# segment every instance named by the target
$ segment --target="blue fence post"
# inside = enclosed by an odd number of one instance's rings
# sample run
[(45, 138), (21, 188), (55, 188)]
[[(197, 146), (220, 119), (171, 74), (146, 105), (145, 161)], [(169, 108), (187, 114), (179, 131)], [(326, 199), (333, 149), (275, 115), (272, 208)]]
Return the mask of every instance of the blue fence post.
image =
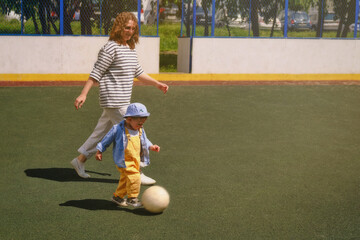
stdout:
[(193, 33), (191, 37), (190, 35), (190, 54), (189, 59), (190, 57), (189, 62), (189, 73), (193, 72), (192, 71), (192, 54), (193, 42), (193, 38), (197, 35), (195, 34), (196, 28), (196, 0), (193, 0)]
[(288, 0), (285, 0), (285, 10), (284, 15), (285, 13), (284, 20), (284, 37), (287, 38), (288, 22)]
[(211, 34), (212, 38), (214, 36), (215, 24), (215, 0), (212, 0), (212, 23)]
[(354, 34), (354, 38), (358, 37), (357, 36), (357, 26), (358, 22), (359, 10), (359, 2), (360, 0), (359, 0), (357, 1), (356, 2), (356, 6), (355, 17)]
[(23, 0), (21, 0), (21, 35), (25, 34), (24, 33), (24, 19), (23, 4)]
[(63, 36), (64, 34), (64, 27), (63, 23), (64, 17), (64, 0), (60, 0), (60, 9), (59, 24), (60, 24), (59, 26), (60, 36)]
[(141, 36), (141, 0), (138, 0), (138, 5), (137, 10), (138, 8), (138, 15), (137, 13), (138, 17), (138, 21), (139, 31), (139, 36)]

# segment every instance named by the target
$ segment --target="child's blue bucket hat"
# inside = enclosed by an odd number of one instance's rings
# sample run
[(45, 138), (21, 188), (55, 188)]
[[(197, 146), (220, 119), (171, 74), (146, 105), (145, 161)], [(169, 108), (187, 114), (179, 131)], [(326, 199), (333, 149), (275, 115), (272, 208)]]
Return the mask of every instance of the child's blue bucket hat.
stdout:
[(151, 114), (147, 111), (147, 109), (144, 104), (138, 103), (133, 103), (128, 106), (125, 116), (124, 114), (124, 117), (147, 117)]

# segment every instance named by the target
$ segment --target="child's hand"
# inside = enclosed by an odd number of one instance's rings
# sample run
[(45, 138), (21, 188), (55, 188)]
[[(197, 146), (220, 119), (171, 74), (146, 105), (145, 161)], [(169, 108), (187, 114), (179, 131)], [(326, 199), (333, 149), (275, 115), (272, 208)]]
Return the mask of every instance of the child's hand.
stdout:
[(157, 145), (153, 145), (148, 148), (153, 151), (158, 152), (160, 151), (160, 147)]
[(98, 150), (95, 156), (96, 160), (101, 161), (102, 161), (102, 153)]

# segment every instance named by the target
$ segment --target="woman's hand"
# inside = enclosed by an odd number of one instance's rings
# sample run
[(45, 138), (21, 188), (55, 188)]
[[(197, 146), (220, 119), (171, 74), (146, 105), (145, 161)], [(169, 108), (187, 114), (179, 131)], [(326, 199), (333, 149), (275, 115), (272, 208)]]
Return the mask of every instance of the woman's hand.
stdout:
[(85, 103), (87, 95), (89, 91), (96, 81), (96, 80), (91, 77), (89, 77), (89, 78), (85, 84), (85, 85), (81, 93), (76, 99), (74, 103), (74, 105), (77, 110), (81, 108), (84, 103)]
[(169, 88), (168, 85), (164, 84), (165, 83), (158, 82), (157, 88), (163, 92), (165, 94), (166, 94)]
[(77, 110), (80, 109), (85, 102), (86, 100), (86, 95), (81, 95), (77, 97), (74, 103), (74, 105)]

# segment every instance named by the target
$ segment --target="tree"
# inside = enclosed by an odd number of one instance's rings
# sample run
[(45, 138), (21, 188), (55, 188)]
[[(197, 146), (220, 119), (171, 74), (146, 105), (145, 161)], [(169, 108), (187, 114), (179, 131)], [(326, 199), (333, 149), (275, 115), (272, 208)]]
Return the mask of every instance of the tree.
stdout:
[(230, 25), (231, 22), (238, 17), (238, 13), (239, 9), (237, 4), (237, 0), (233, 0), (221, 1), (221, 0), (216, 2), (215, 7), (217, 11), (216, 10), (215, 18), (216, 22), (216, 26), (225, 26), (228, 32), (228, 35), (231, 36)]
[(202, 6), (204, 11), (205, 18), (204, 29), (205, 27), (204, 32), (204, 36), (209, 36), (209, 15), (208, 11), (211, 10), (210, 5), (211, 7), (211, 2), (213, 1), (209, 0), (202, 0), (201, 3)]
[(276, 0), (272, 1), (263, 1), (261, 2), (260, 11), (260, 15), (263, 16), (264, 22), (266, 23), (270, 23), (268, 22), (273, 21), (272, 28), (271, 27), (270, 37), (274, 36), (273, 35), (276, 23), (277, 16), (280, 8), (280, 0)]
[[(59, 31), (50, 15), (51, 11), (55, 10), (56, 8), (54, 5), (53, 1), (47, 0), (41, 0), (37, 1), (29, 0), (1, 0), (0, 6), (3, 14), (9, 14), (12, 10), (17, 14), (22, 14), (22, 19), (27, 20), (32, 19), (35, 28), (35, 32), (38, 34), (42, 33), (45, 34), (50, 34), (50, 23), (53, 28), (58, 35)], [(38, 15), (42, 28), (40, 32), (36, 19), (37, 19), (36, 15)], [(64, 0), (65, 2), (70, 0)], [(57, 13), (59, 17), (59, 12), (57, 12)], [(60, 0), (55, 0), (58, 2)]]
[(316, 0), (289, 0), (289, 9), (295, 11), (308, 11), (311, 6), (314, 6)]
[(279, 4), (279, 0), (276, 0), (275, 3), (274, 8), (271, 9), (273, 9), (271, 13), (270, 13), (273, 17), (273, 24), (271, 30), (270, 37), (273, 37), (274, 30), (276, 23), (277, 16)]
[(347, 9), (346, 10), (347, 1), (335, 1), (333, 2), (334, 6), (334, 10), (337, 15), (338, 15), (340, 20), (339, 25), (337, 31), (337, 33), (336, 37), (340, 37), (342, 32), (343, 26), (345, 22), (346, 15)]
[(348, 34), (350, 25), (355, 22), (355, 14), (356, 4), (356, 0), (350, 0), (350, 1), (347, 5), (347, 16), (342, 33), (341, 37), (345, 38), (347, 35)]
[(335, 14), (339, 17), (340, 21), (336, 36), (339, 37), (346, 37), (349, 31), (349, 27), (353, 22), (354, 24), (355, 20), (356, 0), (347, 0), (341, 1), (333, 0)]
[(185, 1), (185, 0), (184, 1), (184, 9), (183, 9), (185, 17), (184, 21), (186, 30), (186, 36), (189, 37), (190, 37), (191, 33), (191, 22), (192, 6), (192, 1), (190, 0)]
[(250, 15), (251, 23), (251, 27), (253, 32), (253, 36), (258, 37), (260, 33), (259, 30), (259, 23), (258, 19), (259, 9), (259, 0), (252, 0), (251, 3), (251, 17)]

